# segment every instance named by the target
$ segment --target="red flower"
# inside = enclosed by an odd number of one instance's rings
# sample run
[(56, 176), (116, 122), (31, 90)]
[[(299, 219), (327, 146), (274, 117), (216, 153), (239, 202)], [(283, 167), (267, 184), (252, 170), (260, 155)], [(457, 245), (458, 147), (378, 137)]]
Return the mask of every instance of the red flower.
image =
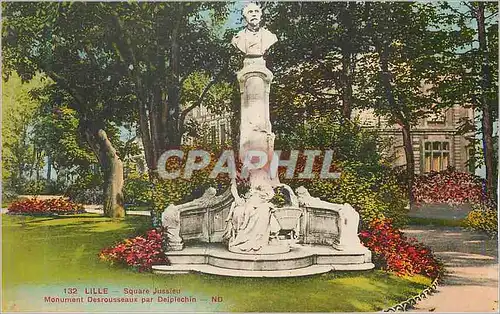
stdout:
[(390, 220), (384, 219), (379, 219), (371, 222), (368, 229), (360, 232), (360, 238), (365, 245), (374, 253), (373, 258), (374, 262), (382, 269), (394, 272), (399, 275), (407, 275), (422, 274), (434, 278), (439, 272), (441, 266), (430, 250), (413, 238), (408, 239), (400, 230), (394, 228)]
[(60, 199), (51, 199), (41, 200), (34, 198), (30, 199), (25, 199), (13, 202), (9, 205), (8, 210), (8, 214), (44, 214), (48, 215), (55, 214), (73, 214), (80, 213), (84, 212), (82, 205), (74, 203), (68, 200)]
[(155, 229), (148, 231), (145, 237), (139, 236), (130, 239), (126, 239), (113, 247), (103, 249), (98, 256), (103, 260), (110, 261), (110, 262), (134, 267), (139, 271), (150, 271), (152, 266), (151, 265), (168, 263), (168, 261), (164, 255), (162, 250), (163, 232)]
[(439, 172), (431, 172), (417, 177), (414, 183), (413, 190), (413, 195), (416, 203), (446, 203), (453, 204), (476, 203), (480, 204), (486, 202), (488, 198), (483, 187), (483, 180), (475, 175), (466, 173), (461, 173), (456, 171), (452, 168), (448, 168), (447, 170)]

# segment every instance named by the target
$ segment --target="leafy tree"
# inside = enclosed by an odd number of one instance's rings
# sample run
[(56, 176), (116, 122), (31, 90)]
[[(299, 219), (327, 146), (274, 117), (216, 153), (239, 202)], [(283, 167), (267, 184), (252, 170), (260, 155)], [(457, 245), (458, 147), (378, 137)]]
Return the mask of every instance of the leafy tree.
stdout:
[[(451, 31), (454, 45), (453, 50), (448, 53), (448, 61), (451, 66), (450, 72), (453, 79), (448, 81), (443, 93), (443, 99), (451, 103), (470, 104), (475, 111), (480, 113), (481, 121), (482, 148), (484, 164), (486, 168), (486, 182), (487, 190), (490, 196), (494, 195), (497, 175), (497, 166), (498, 160), (495, 153), (493, 130), (493, 124), (498, 115), (498, 2), (461, 2), (460, 4), (442, 3), (443, 15), (453, 27)], [(466, 131), (475, 131), (475, 121), (465, 121), (466, 123), (463, 128)]]
[(411, 129), (418, 121), (436, 110), (440, 101), (439, 89), (446, 77), (446, 64), (443, 54), (449, 49), (450, 43), (447, 32), (442, 29), (436, 7), (432, 4), (414, 3), (366, 3), (366, 30), (372, 50), (363, 67), (366, 78), (359, 87), (363, 92), (365, 103), (374, 108), (377, 114), (387, 117), (390, 124), (398, 124), (401, 128), (406, 159), (406, 168), (410, 197), (414, 178), (414, 156)]
[[(333, 154), (333, 168), (340, 172), (340, 177), (336, 179), (302, 179), (298, 178), (288, 179), (284, 176), (286, 170), (280, 168), (280, 181), (288, 184), (294, 188), (304, 185), (313, 195), (334, 203), (349, 203), (357, 209), (364, 225), (377, 218), (392, 218), (397, 225), (403, 225), (406, 221), (406, 207), (408, 200), (398, 182), (396, 173), (391, 170), (389, 163), (380, 152), (386, 144), (378, 135), (376, 131), (363, 128), (355, 118), (342, 124), (330, 117), (318, 117), (310, 120), (306, 123), (297, 127), (295, 131), (279, 137), (276, 145), (285, 151), (292, 149), (310, 149), (331, 150)], [(314, 162), (313, 172), (320, 172), (322, 167), (322, 155)], [(301, 171), (304, 164), (299, 155), (299, 161), (296, 170), (296, 174)]]
[(293, 130), (297, 122), (307, 116), (323, 114), (340, 116), (347, 120), (351, 118), (351, 112), (358, 102), (359, 91), (354, 86), (360, 80), (363, 74), (357, 65), (364, 57), (362, 53), (367, 47), (363, 28), (364, 8), (362, 4), (350, 2), (291, 2), (274, 4), (270, 6), (269, 28), (277, 33), (279, 41), (272, 49), (269, 62), (275, 75), (272, 114), (278, 118), (275, 124), (278, 130)]
[[(411, 128), (421, 118), (436, 110), (439, 99), (438, 91), (443, 78), (439, 76), (446, 64), (441, 57), (451, 44), (446, 32), (441, 29), (436, 8), (430, 4), (404, 3), (320, 3), (285, 3), (275, 5), (270, 24), (279, 34), (280, 41), (274, 49), (272, 64), (278, 86), (274, 95), (274, 116), (279, 118), (276, 124), (278, 131), (290, 132), (299, 124), (311, 117), (327, 115), (341, 117), (345, 120), (350, 117), (352, 108), (375, 108), (376, 114), (387, 117), (391, 123), (400, 125), (403, 135), (409, 182), (411, 187), (414, 174), (414, 159), (411, 138)], [(341, 124), (343, 119), (336, 119)]]
[[(3, 50), (5, 60), (6, 76), (15, 68), (24, 80), (30, 80), (37, 71), (42, 71), (56, 83), (58, 97), (78, 113), (80, 135), (85, 138), (99, 162), (104, 175), (105, 213), (110, 216), (118, 217), (124, 214), (122, 201), (123, 169), (121, 159), (112, 143), (117, 142), (108, 136), (110, 125), (118, 126), (124, 122), (138, 122), (148, 167), (154, 174), (159, 155), (168, 147), (180, 144), (182, 119), (181, 104), (184, 82), (193, 73), (203, 69), (214, 78), (203, 89), (208, 90), (223, 73), (221, 64), (224, 54), (218, 47), (219, 42), (211, 30), (211, 24), (216, 25), (224, 15), (226, 5), (221, 3), (4, 3)], [(207, 93), (202, 91), (196, 101), (201, 102)], [(185, 110), (191, 110), (189, 105)]]
[(35, 116), (39, 103), (32, 96), (32, 92), (46, 84), (38, 74), (30, 83), (23, 84), (20, 77), (14, 73), (9, 81), (2, 80), (2, 178), (4, 189), (11, 189), (17, 191), (18, 193), (23, 192), (23, 185), (25, 182), (25, 178), (34, 172), (39, 173), (43, 162), (41, 150), (32, 143), (32, 130)]
[(3, 10), (5, 21), (3, 28), (5, 77), (8, 77), (9, 71), (15, 69), (24, 80), (30, 80), (37, 71), (42, 71), (57, 84), (52, 90), (53, 98), (56, 104), (69, 104), (69, 107), (77, 112), (79, 121), (78, 130), (81, 136), (85, 138), (100, 164), (105, 183), (103, 187), (105, 196), (104, 211), (106, 216), (119, 217), (124, 215), (121, 192), (122, 178), (122, 163), (106, 134), (106, 126), (113, 122), (119, 123), (132, 117), (131, 102), (126, 79), (116, 74), (116, 66), (113, 62), (113, 55), (102, 44), (107, 39), (107, 26), (102, 23), (95, 23), (96, 17), (104, 15), (107, 9), (99, 4), (49, 3), (3, 3)]
[[(123, 3), (112, 8), (110, 21), (113, 28), (113, 45), (119, 58), (119, 63), (123, 72), (131, 81), (138, 114), (138, 121), (148, 167), (153, 174), (157, 170), (157, 159), (166, 148), (179, 146), (183, 135), (185, 118), (188, 112), (201, 104), (208, 95), (209, 89), (227, 74), (227, 49), (222, 49), (225, 42), (215, 35), (217, 26), (222, 22), (227, 10), (225, 3), (209, 3), (164, 2), (160, 3)], [(188, 80), (196, 80), (196, 74), (211, 77), (205, 85), (189, 84)], [(193, 85), (198, 88), (192, 89)]]

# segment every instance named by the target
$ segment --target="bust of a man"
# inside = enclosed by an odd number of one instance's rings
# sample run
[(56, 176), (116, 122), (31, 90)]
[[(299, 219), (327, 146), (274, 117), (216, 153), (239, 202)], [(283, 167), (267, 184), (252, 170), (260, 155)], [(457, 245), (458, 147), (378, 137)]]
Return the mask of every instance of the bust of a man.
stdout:
[(277, 36), (266, 29), (260, 27), (262, 12), (261, 8), (256, 3), (249, 3), (243, 10), (243, 16), (247, 24), (245, 29), (241, 30), (232, 40), (232, 44), (247, 56), (252, 57), (257, 57), (262, 56), (277, 40)]

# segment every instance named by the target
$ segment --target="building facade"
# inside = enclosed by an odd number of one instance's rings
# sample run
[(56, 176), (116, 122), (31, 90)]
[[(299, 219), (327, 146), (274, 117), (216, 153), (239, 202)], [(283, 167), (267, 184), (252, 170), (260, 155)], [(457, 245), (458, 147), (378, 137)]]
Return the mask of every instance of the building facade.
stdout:
[(183, 138), (183, 144), (187, 144), (191, 145), (197, 143), (201, 143), (224, 146), (230, 143), (231, 135), (231, 118), (232, 114), (228, 112), (221, 114), (217, 114), (212, 112), (202, 105), (195, 108), (187, 115), (186, 120), (194, 121), (198, 125), (200, 132), (196, 138), (186, 135)]
[[(442, 112), (420, 120), (416, 126), (412, 128), (411, 135), (415, 160), (415, 172), (418, 174), (434, 171), (441, 171), (450, 166), (454, 167), (457, 171), (475, 173), (475, 167), (473, 163), (473, 155), (474, 151), (467, 137), (474, 135), (470, 134), (460, 135), (458, 131), (463, 119), (473, 119), (473, 110), (459, 106), (455, 106)], [(394, 166), (402, 166), (406, 165), (405, 153), (401, 128), (397, 125), (391, 125), (382, 117), (377, 117), (372, 110), (365, 110), (354, 113), (359, 117), (361, 122), (364, 126), (377, 129), (382, 137), (387, 140), (390, 144), (386, 153), (394, 156)]]

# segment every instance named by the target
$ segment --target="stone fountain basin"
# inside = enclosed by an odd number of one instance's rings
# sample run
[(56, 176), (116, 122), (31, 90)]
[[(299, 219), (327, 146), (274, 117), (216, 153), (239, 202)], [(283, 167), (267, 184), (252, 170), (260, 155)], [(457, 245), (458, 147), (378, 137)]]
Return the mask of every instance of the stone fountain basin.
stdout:
[(293, 207), (289, 206), (287, 207), (280, 207), (276, 209), (273, 213), (277, 220), (282, 230), (289, 230), (296, 229), (300, 218), (303, 212), (303, 210), (298, 207)]

